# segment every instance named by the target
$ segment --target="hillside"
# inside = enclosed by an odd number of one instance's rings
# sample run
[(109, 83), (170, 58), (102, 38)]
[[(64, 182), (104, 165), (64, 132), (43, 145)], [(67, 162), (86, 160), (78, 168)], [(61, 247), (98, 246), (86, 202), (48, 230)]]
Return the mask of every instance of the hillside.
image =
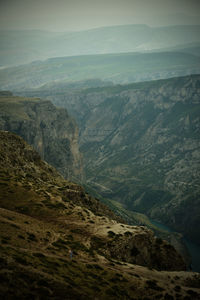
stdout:
[[(171, 299), (175, 297), (182, 299), (200, 299), (200, 278), (198, 273), (179, 271), (170, 272), (169, 270), (184, 270), (185, 266), (181, 258), (171, 246), (164, 241), (154, 237), (151, 231), (144, 227), (129, 226), (123, 223), (105, 206), (84, 192), (82, 187), (64, 180), (55, 169), (41, 160), (39, 155), (17, 135), (4, 131), (0, 131), (0, 168), (1, 176), (0, 185), (1, 189), (0, 198), (0, 219), (1, 225), (0, 233), (1, 237), (0, 258), (1, 266), (0, 275), (1, 281), (0, 294), (3, 299), (28, 299), (32, 298), (51, 299), (117, 299)], [(74, 251), (71, 259), (69, 254), (70, 249)]]
[(99, 79), (103, 81), (111, 81), (115, 83), (125, 84), (135, 82), (151, 80), (174, 77), (199, 73), (200, 71), (200, 57), (191, 54), (178, 52), (164, 52), (162, 53), (126, 53), (114, 54), (88, 55), (68, 57), (53, 58), (42, 61), (32, 62), (34, 63), (4, 69), (0, 69), (0, 89), (5, 90), (16, 90), (21, 91), (32, 88), (37, 88), (41, 86), (55, 81), (55, 83), (61, 80), (70, 83), (77, 81), (92, 79)]
[(158, 27), (151, 27), (144, 25), (126, 25), (122, 26), (115, 26), (99, 28), (77, 32), (52, 32), (37, 30), (30, 30), (0, 31), (0, 66), (8, 66), (29, 63), (33, 61), (46, 59), (52, 57), (74, 56), (111, 53), (134, 52), (146, 51), (156, 49), (163, 49), (168, 47), (174, 47), (188, 43), (196, 43), (200, 41), (199, 34), (200, 30), (200, 26), (180, 26)]
[[(169, 47), (162, 49), (158, 49), (157, 51), (160, 52), (177, 52), (188, 53), (198, 56), (200, 55), (200, 43), (198, 42), (194, 43), (188, 43), (180, 45), (175, 46), (173, 47)], [(153, 51), (152, 49), (152, 52), (156, 52), (156, 50), (155, 48)]]
[(177, 231), (182, 233), (190, 239), (199, 243), (200, 214), (199, 207), (199, 181), (200, 177), (199, 168), (199, 114), (200, 105), (199, 101), (200, 75), (184, 77), (126, 85), (121, 85), (88, 89), (73, 91), (67, 88), (50, 90), (31, 91), (30, 95), (45, 96), (57, 105), (66, 106), (78, 122), (80, 130), (81, 148), (84, 158), (84, 167), (88, 184), (102, 196), (119, 202), (127, 209), (146, 214), (150, 217), (169, 225)]
[(82, 158), (79, 151), (78, 140), (78, 128), (74, 120), (70, 117), (65, 109), (57, 108), (49, 101), (31, 98), (16, 97), (8, 92), (0, 92), (0, 130), (7, 130), (15, 133), (21, 136), (39, 152), (42, 158), (57, 168), (57, 170), (67, 178), (76, 181), (80, 181), (83, 175), (82, 170)]

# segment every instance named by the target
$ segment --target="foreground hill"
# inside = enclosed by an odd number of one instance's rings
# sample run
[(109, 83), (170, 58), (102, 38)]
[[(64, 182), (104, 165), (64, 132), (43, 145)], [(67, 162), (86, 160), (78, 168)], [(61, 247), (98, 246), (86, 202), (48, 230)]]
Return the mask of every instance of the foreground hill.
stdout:
[(0, 66), (24, 64), (36, 60), (53, 57), (110, 53), (135, 52), (156, 49), (162, 49), (168, 47), (172, 47), (189, 43), (195, 43), (200, 41), (199, 34), (200, 30), (200, 26), (180, 26), (158, 27), (151, 27), (144, 25), (126, 25), (122, 26), (115, 26), (99, 28), (77, 32), (50, 32), (37, 30), (7, 31), (0, 31)]
[(68, 88), (59, 89), (59, 85), (55, 89), (32, 91), (30, 95), (44, 96), (51, 100), (57, 105), (67, 107), (79, 124), (81, 140), (81, 147), (84, 157), (84, 166), (88, 184), (95, 190), (104, 197), (118, 201), (126, 208), (143, 213), (168, 225), (185, 235), (190, 239), (199, 243), (200, 227), (200, 205), (199, 200), (200, 192), (199, 188), (200, 172), (199, 164), (200, 134), (199, 129), (200, 122), (199, 118), (200, 114), (200, 75), (126, 85), (120, 85), (73, 91)]
[(34, 62), (30, 64), (14, 67), (4, 69), (0, 69), (0, 89), (15, 90), (21, 91), (30, 88), (36, 88), (53, 81), (63, 80), (67, 83), (75, 81), (98, 78), (105, 81), (111, 81), (115, 83), (129, 83), (148, 80), (195, 74), (200, 72), (200, 57), (191, 54), (178, 52), (164, 52), (160, 53), (122, 53), (114, 54), (88, 55), (68, 57), (53, 58), (42, 61)]
[(8, 92), (0, 92), (0, 130), (8, 130), (21, 136), (39, 152), (42, 158), (57, 168), (66, 178), (78, 181), (82, 178), (82, 160), (78, 145), (78, 129), (74, 120), (70, 117), (65, 109), (56, 108), (51, 102), (38, 99), (25, 98), (21, 97), (16, 97)]
[[(84, 192), (81, 187), (66, 181), (50, 166), (41, 160), (38, 154), (18, 136), (8, 132), (0, 131), (0, 167), (1, 177), (0, 186), (1, 190), (0, 197), (0, 233), (1, 237), (0, 258), (1, 267), (0, 274), (1, 281), (0, 294), (3, 299), (28, 299), (32, 298), (47, 299), (114, 299), (171, 299), (175, 298), (186, 299), (200, 299), (200, 279), (199, 274), (190, 272), (178, 271), (171, 272), (158, 270), (183, 270), (185, 266), (181, 258), (169, 244), (153, 236), (152, 232), (144, 227), (129, 226), (123, 223), (105, 206)], [(73, 249), (73, 256), (70, 260), (69, 250)]]

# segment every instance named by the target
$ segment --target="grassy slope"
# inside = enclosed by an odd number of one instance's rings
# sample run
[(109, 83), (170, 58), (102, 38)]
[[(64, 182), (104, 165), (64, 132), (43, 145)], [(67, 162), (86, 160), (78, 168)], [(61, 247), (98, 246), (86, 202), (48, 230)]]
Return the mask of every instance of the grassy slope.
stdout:
[[(0, 293), (3, 298), (28, 299), (39, 296), (43, 299), (95, 299), (116, 299), (116, 297), (120, 299), (150, 299), (170, 297), (188, 297), (193, 296), (198, 297), (199, 276), (195, 273), (179, 272), (162, 272), (127, 263), (102, 256), (96, 247), (90, 245), (91, 237), (106, 234), (104, 239), (113, 240), (106, 233), (110, 230), (120, 227), (121, 232), (138, 230), (126, 225), (120, 226), (116, 221), (110, 220), (109, 214), (105, 216), (98, 216), (100, 212), (97, 203), (93, 206), (94, 201), (87, 196), (80, 187), (64, 180), (55, 170), (45, 163), (41, 162), (39, 156), (29, 147), (13, 136), (11, 144), (7, 148), (7, 142), (1, 134), (1, 149), (5, 151), (1, 153), (1, 177), (0, 186), (1, 190), (0, 199), (1, 206), (0, 213), (0, 231), (1, 241), (0, 250), (1, 256), (0, 260), (1, 266), (0, 274), (1, 282)], [(73, 259), (69, 259), (69, 249), (73, 249), (74, 253)], [(12, 151), (15, 144), (15, 152)], [(92, 213), (91, 209), (97, 213)]]

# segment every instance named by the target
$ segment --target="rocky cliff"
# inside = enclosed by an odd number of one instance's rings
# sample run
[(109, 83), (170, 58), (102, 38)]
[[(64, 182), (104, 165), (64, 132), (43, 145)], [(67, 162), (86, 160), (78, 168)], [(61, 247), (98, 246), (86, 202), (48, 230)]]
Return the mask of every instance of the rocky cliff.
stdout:
[[(39, 155), (26, 143), (18, 136), (9, 132), (1, 131), (0, 136), (0, 207), (0, 236), (1, 240), (0, 255), (1, 269), (0, 274), (1, 281), (0, 294), (3, 299), (23, 299), (38, 298), (47, 299), (51, 298), (58, 299), (117, 299), (139, 299), (171, 299), (175, 297), (199, 297), (199, 275), (191, 272), (179, 272), (175, 270), (184, 270), (185, 266), (181, 258), (174, 249), (165, 242), (154, 237), (151, 231), (143, 227), (129, 226), (123, 223), (105, 206), (84, 192), (83, 188), (67, 181), (51, 166), (41, 160)], [(69, 249), (74, 251), (71, 259), (69, 253)], [(157, 270), (174, 270), (173, 272), (165, 271), (161, 272)], [(150, 269), (144, 266), (158, 269)]]
[[(200, 205), (199, 200), (200, 192), (199, 185), (200, 175), (199, 170), (200, 150), (200, 75), (183, 77), (135, 84), (104, 87), (74, 91), (64, 90), (60, 93), (45, 94), (55, 103), (61, 106), (67, 106), (72, 115), (76, 118), (79, 125), (81, 149), (84, 156), (84, 167), (87, 179), (87, 183), (100, 193), (103, 197), (110, 198), (122, 203), (128, 209), (144, 213), (157, 220), (169, 225), (176, 230), (183, 233), (190, 239), (199, 243), (200, 213)], [(42, 95), (42, 91), (38, 91), (36, 95)]]
[(12, 96), (9, 92), (0, 92), (0, 130), (7, 130), (15, 133), (21, 136), (38, 151), (42, 158), (54, 166), (62, 174), (67, 178), (76, 181), (80, 181), (82, 177), (82, 163), (81, 156), (78, 145), (78, 129), (74, 120), (70, 117), (65, 109), (56, 108), (51, 102), (38, 99), (25, 98)]

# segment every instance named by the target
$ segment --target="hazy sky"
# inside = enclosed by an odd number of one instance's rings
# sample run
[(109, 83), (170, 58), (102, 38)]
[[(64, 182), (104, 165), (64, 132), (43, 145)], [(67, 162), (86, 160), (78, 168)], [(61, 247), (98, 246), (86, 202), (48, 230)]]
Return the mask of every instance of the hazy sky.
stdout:
[(57, 31), (83, 30), (91, 28), (100, 27), (109, 25), (134, 24), (145, 24), (153, 26), (181, 24), (195, 24), (200, 23), (200, 0), (0, 0), (0, 29), (41, 29)]

